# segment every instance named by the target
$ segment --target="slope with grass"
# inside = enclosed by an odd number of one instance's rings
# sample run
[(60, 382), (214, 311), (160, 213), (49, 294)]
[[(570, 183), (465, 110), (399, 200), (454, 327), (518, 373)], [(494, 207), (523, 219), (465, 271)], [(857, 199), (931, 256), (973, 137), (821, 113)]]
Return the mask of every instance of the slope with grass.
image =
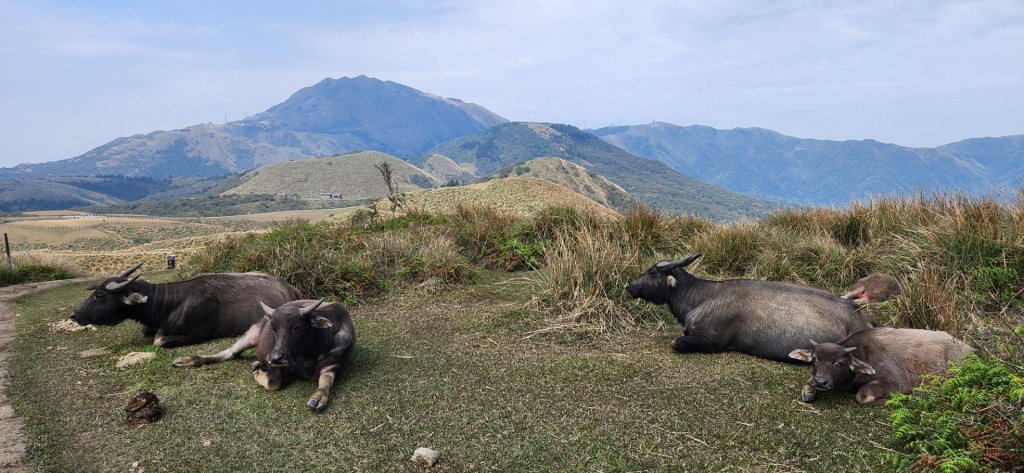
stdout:
[(619, 211), (626, 211), (635, 201), (624, 189), (605, 178), (574, 163), (558, 158), (545, 157), (535, 159), (504, 168), (490, 177), (489, 179), (511, 177), (532, 177), (546, 180), (561, 185), (587, 197), (603, 205)]
[[(739, 355), (677, 355), (667, 347), (678, 329), (660, 329), (590, 341), (553, 337), (524, 337), (539, 321), (520, 309), (530, 296), (530, 287), (497, 273), (487, 273), (478, 284), (454, 291), (426, 292), (415, 288), (351, 307), (359, 337), (352, 363), (337, 380), (326, 412), (312, 414), (304, 403), (315, 385), (298, 381), (279, 392), (267, 392), (250, 378), (251, 352), (239, 360), (192, 370), (172, 369), (169, 362), (177, 356), (218, 351), (232, 342), (224, 339), (193, 347), (156, 350), (155, 360), (122, 371), (114, 367), (116, 358), (132, 351), (152, 351), (135, 323), (75, 333), (51, 333), (46, 324), (63, 318), (69, 301), (81, 297), (83, 285), (58, 289), (17, 301), (18, 338), (14, 341), (12, 396), (15, 409), (26, 417), (30, 466), (41, 471), (73, 471), (86, 464), (98, 471), (128, 471), (135, 464), (146, 471), (189, 471), (200, 465), (206, 471), (290, 470), (415, 471), (408, 459), (416, 447), (427, 446), (443, 452), (441, 462), (430, 471), (722, 471), (730, 469), (768, 471), (886, 471), (877, 446), (887, 440), (883, 409), (865, 409), (837, 396), (808, 407), (795, 401), (806, 368)], [(124, 404), (136, 391), (153, 390), (167, 412), (159, 422), (136, 429), (124, 422)], [(81, 359), (75, 354), (104, 346), (112, 352), (109, 356)]]
[(462, 166), (473, 166), (477, 175), (488, 175), (508, 166), (540, 157), (558, 157), (579, 165), (619, 185), (640, 202), (669, 212), (683, 212), (717, 220), (723, 220), (762, 215), (774, 207), (771, 203), (729, 191), (721, 187), (693, 179), (673, 170), (662, 163), (637, 157), (603, 141), (595, 136), (568, 125), (540, 123), (512, 122), (493, 127), (482, 133), (458, 138), (433, 148), (429, 153), (443, 155)]
[[(520, 215), (530, 215), (550, 207), (570, 207), (605, 217), (614, 215), (615, 211), (574, 189), (544, 179), (533, 177), (508, 177), (474, 184), (417, 191), (406, 194), (404, 204), (407, 209), (437, 213), (450, 212), (460, 206), (479, 206), (488, 207)], [(377, 205), (383, 212), (386, 202), (381, 201)]]
[(403, 192), (439, 186), (440, 182), (430, 175), (400, 159), (380, 152), (362, 151), (321, 158), (288, 162), (264, 167), (247, 173), (242, 184), (225, 192), (225, 194), (280, 194), (296, 195), (300, 198), (309, 199), (319, 198), (321, 193), (340, 193), (346, 201), (371, 198), (378, 199), (388, 195), (388, 188), (375, 165), (385, 161), (391, 166), (397, 192)]

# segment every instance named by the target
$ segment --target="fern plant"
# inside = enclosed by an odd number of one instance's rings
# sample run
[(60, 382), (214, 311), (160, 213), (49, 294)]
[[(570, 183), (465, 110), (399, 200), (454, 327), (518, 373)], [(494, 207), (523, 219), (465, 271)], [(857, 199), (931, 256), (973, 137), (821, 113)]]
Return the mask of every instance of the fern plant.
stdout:
[(996, 359), (983, 359), (976, 356), (964, 358), (961, 364), (952, 366), (945, 377), (931, 376), (912, 394), (895, 394), (886, 404), (894, 409), (889, 419), (898, 450), (886, 454), (887, 460), (900, 471), (978, 472), (1014, 470), (1024, 464), (1024, 378), (1017, 368)]

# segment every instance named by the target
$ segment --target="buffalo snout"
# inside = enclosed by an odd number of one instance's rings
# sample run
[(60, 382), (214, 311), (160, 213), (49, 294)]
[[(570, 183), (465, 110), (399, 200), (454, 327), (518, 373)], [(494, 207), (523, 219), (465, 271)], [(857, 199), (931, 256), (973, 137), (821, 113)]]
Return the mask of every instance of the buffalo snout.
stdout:
[(823, 376), (819, 375), (814, 375), (811, 382), (814, 387), (819, 389), (828, 390), (832, 388), (832, 381)]
[(272, 365), (282, 365), (286, 364), (286, 358), (284, 354), (280, 352), (275, 352), (270, 355), (269, 360)]

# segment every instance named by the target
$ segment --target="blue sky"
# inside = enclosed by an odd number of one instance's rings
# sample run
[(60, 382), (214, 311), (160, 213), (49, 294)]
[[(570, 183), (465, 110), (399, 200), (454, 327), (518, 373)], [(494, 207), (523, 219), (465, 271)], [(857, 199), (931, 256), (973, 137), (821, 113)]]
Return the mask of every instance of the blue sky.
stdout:
[(907, 146), (936, 146), (971, 137), (1024, 134), (1024, 0), (949, 1), (711, 0), (566, 1), (359, 1), (313, 2), (198, 1), (0, 2), (0, 166), (71, 158), (120, 136), (242, 118), (278, 104), (296, 91), (328, 77), (366, 75), (400, 83), (431, 93), (477, 103), (511, 120), (559, 122), (587, 128), (663, 121), (681, 125), (701, 124), (719, 128), (764, 127), (797, 137), (841, 140), (870, 138)]

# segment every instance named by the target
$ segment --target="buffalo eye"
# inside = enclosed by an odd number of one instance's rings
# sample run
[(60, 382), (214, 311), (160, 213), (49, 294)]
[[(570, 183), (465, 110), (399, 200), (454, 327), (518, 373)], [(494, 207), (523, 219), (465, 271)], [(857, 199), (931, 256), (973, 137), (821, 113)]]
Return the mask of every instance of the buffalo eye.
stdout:
[(94, 297), (98, 299), (102, 299), (106, 297), (106, 294), (101, 292), (96, 292), (95, 294), (94, 292)]

